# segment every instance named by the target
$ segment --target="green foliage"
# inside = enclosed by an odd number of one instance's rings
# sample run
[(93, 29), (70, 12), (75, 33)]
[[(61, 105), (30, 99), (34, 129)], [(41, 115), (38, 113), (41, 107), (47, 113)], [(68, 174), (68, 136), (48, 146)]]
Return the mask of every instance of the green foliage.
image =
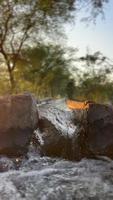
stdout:
[[(67, 58), (66, 54), (67, 52), (65, 48), (62, 48), (58, 45), (55, 46), (51, 45), (40, 45), (40, 46), (23, 51), (24, 59), (24, 60), (19, 61), (17, 66), (17, 70), (15, 73), (16, 79), (20, 80), (25, 83), (26, 82), (32, 85), (33, 91), (33, 92), (37, 93), (38, 96), (42, 97), (49, 96), (53, 97), (60, 96), (66, 96), (67, 92), (67, 86), (69, 81), (70, 83), (71, 75), (71, 74), (69, 70), (71, 63), (71, 58)], [(18, 85), (21, 85), (20, 81)]]
[[(61, 1), (51, 0), (44, 0), (46, 1), (40, 0), (33, 0), (35, 1), (29, 0), (1, 0), (0, 3), (0, 53), (4, 59), (3, 62), (7, 67), (7, 68), (9, 75), (9, 80), (11, 83), (12, 89), (14, 90), (16, 86), (16, 81), (14, 76), (16, 69), (15, 70), (17, 63), (21, 60), (23, 60), (22, 53), (24, 49), (28, 50), (31, 46), (34, 48), (36, 44), (39, 44), (40, 37), (45, 38), (48, 34), (51, 38), (55, 33), (58, 37), (59, 32), (61, 34), (61, 26), (64, 22), (68, 22), (74, 18), (74, 12), (77, 8), (75, 0), (65, 0)], [(93, 5), (94, 1), (91, 1), (92, 6)], [(83, 1), (78, 2), (80, 5)], [(36, 60), (32, 60), (33, 62)], [(48, 62), (49, 62), (49, 58), (48, 61), (46, 60)]]
[(3, 0), (5, 1), (0, 1), (0, 55), (1, 57), (1, 54), (4, 59), (3, 61), (7, 67), (7, 69), (12, 90), (14, 90), (16, 86), (16, 81), (14, 76), (14, 72), (16, 67), (17, 62), (23, 58), (21, 57), (23, 49), (27, 49), (31, 46), (35, 46), (39, 42), (40, 38), (43, 39), (48, 35), (54, 36), (56, 33), (57, 37), (60, 32), (61, 34), (61, 25), (71, 19), (72, 14), (72, 8), (74, 5), (74, 1), (72, 2), (66, 0), (61, 2), (57, 1), (49, 0), (41, 1), (43, 0), (33, 0), (35, 1), (27, 0), (28, 1), (22, 0)]
[(80, 73), (79, 78), (79, 84), (80, 85), (76, 86), (76, 96), (84, 100), (85, 99), (92, 100), (98, 102), (104, 102), (113, 101), (113, 73), (112, 75), (113, 66), (110, 60), (104, 56), (99, 52), (97, 52), (93, 54), (88, 54), (84, 57), (82, 57), (81, 56), (80, 61), (85, 64), (83, 65), (85, 69), (82, 75)]
[(70, 80), (67, 85), (66, 90), (68, 100), (69, 99), (74, 99), (74, 97), (76, 93), (75, 87), (75, 83), (74, 79), (70, 79)]
[[(41, 96), (58, 96), (56, 95), (64, 96), (66, 93), (71, 99), (74, 95), (75, 84), (70, 74), (70, 69), (72, 58), (66, 58), (65, 49), (58, 46), (47, 46), (39, 44), (40, 38), (44, 40), (47, 35), (51, 38), (53, 35), (57, 36), (61, 36), (62, 30), (62, 26), (66, 21), (66, 23), (73, 19), (77, 10), (81, 5), (85, 3), (92, 10), (91, 17), (96, 18), (99, 12), (101, 13), (105, 3), (109, 2), (106, 0), (64, 0), (60, 1), (56, 0), (0, 0), (0, 65), (2, 71), (3, 67), (7, 67), (8, 77), (5, 73), (5, 79), (2, 74), (1, 85), (4, 85), (3, 94), (5, 91), (9, 92), (17, 92), (21, 91), (26, 90), (26, 88), (30, 91), (37, 93)], [(87, 61), (87, 66), (89, 65), (88, 62), (97, 62), (96, 56), (98, 57), (98, 54), (92, 57), (88, 54)], [(11, 88), (9, 88), (9, 83), (10, 81)], [(9, 89), (5, 90), (5, 87)], [(83, 84), (80, 82), (81, 86)], [(0, 89), (1, 93), (3, 91)]]

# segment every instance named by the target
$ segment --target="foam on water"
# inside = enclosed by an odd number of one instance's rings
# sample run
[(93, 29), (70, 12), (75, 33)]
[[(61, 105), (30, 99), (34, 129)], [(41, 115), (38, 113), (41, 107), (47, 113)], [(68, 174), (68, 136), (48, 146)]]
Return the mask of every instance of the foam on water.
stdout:
[(0, 173), (0, 200), (23, 200), (21, 199), (28, 200), (37, 200), (35, 199), (42, 200), (82, 200), (113, 200), (113, 161), (108, 159), (100, 160), (92, 160), (84, 159), (79, 162), (74, 162), (68, 161), (61, 159), (45, 157), (40, 157), (39, 155), (33, 154), (29, 154), (29, 158), (23, 160), (19, 169), (18, 170), (10, 169), (6, 172)]

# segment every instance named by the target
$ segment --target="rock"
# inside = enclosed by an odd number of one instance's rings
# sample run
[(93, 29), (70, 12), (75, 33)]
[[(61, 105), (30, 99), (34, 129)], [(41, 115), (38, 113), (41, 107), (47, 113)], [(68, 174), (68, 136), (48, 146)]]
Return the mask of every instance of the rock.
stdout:
[(14, 170), (15, 168), (15, 166), (12, 160), (6, 157), (0, 157), (0, 173), (3, 172), (5, 172), (9, 170)]
[(87, 122), (86, 139), (86, 145), (88, 149), (88, 155), (90, 155), (99, 156), (97, 155), (107, 156), (111, 158), (113, 158), (113, 111), (112, 107), (106, 105), (98, 104), (90, 104), (89, 109), (87, 115)]
[(34, 129), (36, 129), (38, 121), (37, 108), (36, 102), (35, 101), (33, 97), (29, 94), (26, 94), (22, 95), (14, 95), (10, 96), (0, 97), (0, 154), (5, 154), (11, 156), (15, 156), (23, 154), (26, 152)]
[(55, 102), (55, 105), (50, 103), (50, 104), (41, 105), (38, 107), (39, 119), (39, 128), (36, 133), (36, 136), (40, 145), (42, 154), (44, 155), (53, 156), (63, 157), (64, 158), (73, 160), (77, 159), (77, 160), (81, 158), (81, 144), (80, 144), (83, 138), (83, 128), (81, 124), (77, 122), (75, 126), (75, 115), (72, 111), (66, 110), (62, 110), (58, 108), (58, 103), (60, 102)]
[(39, 117), (39, 128), (36, 134), (41, 148), (42, 154), (50, 156), (58, 156), (69, 159), (74, 160), (79, 160), (84, 157), (90, 157), (107, 156), (113, 159), (113, 111), (112, 107), (102, 104), (90, 103), (88, 109), (75, 109), (74, 111), (64, 110), (59, 109), (61, 107), (59, 102), (56, 102), (48, 104), (41, 105), (38, 107)]
[(38, 103), (43, 104), (50, 103), (54, 100), (53, 99), (48, 97), (49, 98), (40, 99), (42, 100), (38, 101)]

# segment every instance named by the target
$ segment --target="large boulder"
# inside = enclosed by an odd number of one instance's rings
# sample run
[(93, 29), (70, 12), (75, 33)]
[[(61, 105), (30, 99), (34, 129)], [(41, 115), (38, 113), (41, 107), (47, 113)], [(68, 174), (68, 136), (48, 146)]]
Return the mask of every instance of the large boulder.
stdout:
[(59, 100), (55, 101), (46, 103), (38, 106), (39, 120), (38, 127), (39, 127), (36, 133), (36, 136), (38, 139), (39, 144), (41, 148), (41, 151), (43, 155), (63, 157), (64, 158), (73, 160), (77, 160), (81, 159), (82, 148), (81, 148), (83, 141), (82, 141), (84, 137), (84, 130), (82, 124), (81, 124), (76, 120), (75, 119), (75, 113), (72, 111), (65, 108), (63, 110), (64, 103)]
[(23, 154), (27, 151), (28, 145), (32, 136), (34, 129), (36, 129), (38, 121), (37, 108), (37, 106), (34, 98), (29, 94), (25, 94), (23, 95), (14, 95), (10, 96), (0, 97), (0, 154), (6, 154), (10, 156), (15, 156)]
[(89, 108), (87, 112), (87, 125), (85, 138), (85, 144), (88, 150), (88, 155), (91, 156), (99, 156), (97, 155), (107, 156), (113, 158), (113, 108), (107, 105), (97, 104), (90, 104)]
[(88, 109), (82, 109), (66, 110), (65, 108), (61, 109), (64, 105), (59, 101), (50, 101), (50, 103), (46, 103), (38, 106), (39, 118), (39, 123), (38, 127), (37, 134), (38, 141), (40, 145), (42, 153), (49, 156), (58, 156), (73, 160), (78, 160), (84, 157), (90, 157), (107, 156), (113, 159), (113, 108), (107, 105), (93, 103), (89, 103)]

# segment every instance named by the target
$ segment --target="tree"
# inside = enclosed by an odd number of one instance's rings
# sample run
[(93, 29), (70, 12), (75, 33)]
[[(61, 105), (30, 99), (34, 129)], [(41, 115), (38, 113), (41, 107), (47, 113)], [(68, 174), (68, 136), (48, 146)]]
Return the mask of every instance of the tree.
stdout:
[(82, 98), (85, 99), (93, 100), (98, 102), (102, 102), (106, 101), (111, 100), (113, 99), (113, 79), (111, 75), (113, 75), (112, 73), (113, 67), (112, 61), (110, 60), (99, 52), (95, 52), (94, 54), (88, 53), (84, 57), (80, 57), (80, 59), (79, 59), (83, 65), (83, 68), (85, 68), (85, 70), (82, 70), (82, 74), (80, 71), (79, 77), (79, 81), (78, 85), (80, 85), (77, 87), (78, 93), (77, 95)]
[[(77, 9), (76, 8), (76, 1), (74, 0), (65, 0), (61, 1), (53, 0), (33, 0), (35, 1), (29, 0), (1, 0), (0, 3), (0, 49), (1, 59), (4, 59), (5, 64), (7, 68), (9, 74), (10, 82), (12, 90), (13, 90), (15, 86), (14, 71), (16, 67), (18, 60), (21, 59), (21, 54), (22, 50), (29, 46), (33, 46), (37, 43), (39, 42), (39, 36), (44, 34), (46, 29), (46, 33), (50, 33), (50, 30), (55, 30), (53, 31), (58, 32), (61, 25), (63, 23), (73, 18), (72, 11)], [(95, 11), (100, 11), (101, 8), (102, 9), (104, 3), (108, 1), (105, 0), (87, 0), (88, 4), (90, 2)], [(84, 2), (82, 1), (78, 1), (79, 3)]]
[(50, 26), (52, 31), (57, 30), (57, 26), (67, 20), (71, 17), (70, 11), (73, 6), (73, 3), (69, 3), (68, 1), (64, 1), (63, 3), (56, 3), (56, 1), (51, 1), (45, 0), (47, 1), (38, 0), (40, 1), (34, 0), (35, 1), (27, 0), (29, 1), (15, 0), (5, 0), (0, 2), (0, 53), (5, 62), (6, 65), (8, 70), (10, 81), (12, 89), (15, 87), (14, 72), (17, 63), (20, 58), (21, 60), (21, 53), (23, 49), (29, 46), (36, 44), (39, 40), (39, 34), (44, 32), (46, 28), (46, 31), (50, 32)]
[[(55, 97), (59, 95), (61, 96), (65, 96), (67, 92), (67, 85), (71, 78), (71, 73), (69, 69), (70, 69), (72, 57), (67, 58), (67, 50), (69, 53), (69, 48), (68, 50), (65, 48), (58, 45), (53, 45), (49, 44), (44, 46), (45, 45), (41, 44), (37, 46), (37, 47), (24, 50), (23, 54), (25, 58), (25, 62), (21, 61), (22, 62), (18, 63), (17, 70), (15, 76), (19, 78), (16, 78), (22, 82), (26, 82), (32, 83), (35, 93), (39, 93), (37, 94), (41, 96), (40, 97), (50, 96)], [(17, 84), (21, 86), (21, 83)]]
[(66, 90), (68, 99), (74, 99), (75, 97), (75, 83), (74, 79), (70, 79), (67, 85), (67, 86)]

